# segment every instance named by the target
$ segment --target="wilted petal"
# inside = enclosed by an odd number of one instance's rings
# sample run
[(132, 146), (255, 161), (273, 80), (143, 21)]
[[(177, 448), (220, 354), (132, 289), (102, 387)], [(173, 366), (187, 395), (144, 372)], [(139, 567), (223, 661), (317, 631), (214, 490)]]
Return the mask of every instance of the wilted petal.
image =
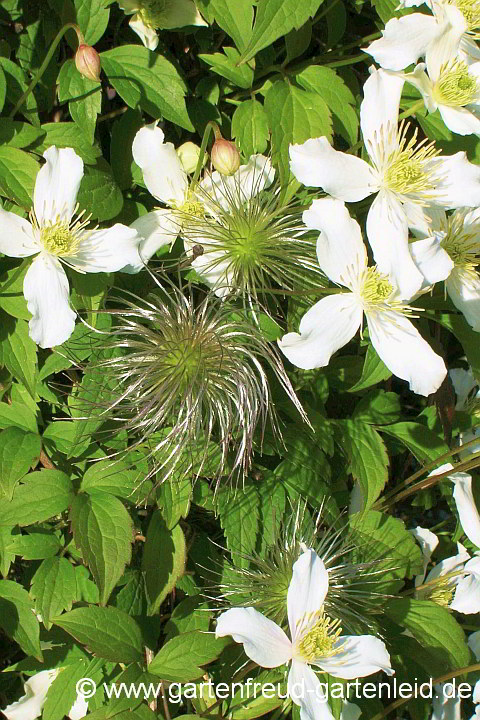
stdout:
[(367, 676), (382, 670), (388, 675), (393, 675), (394, 671), (391, 667), (390, 656), (383, 641), (371, 635), (362, 635), (358, 636), (341, 636), (335, 644), (336, 653), (330, 657), (320, 658), (313, 663), (332, 676), (344, 679), (353, 679)]
[(293, 660), (288, 677), (288, 689), (289, 695), (294, 703), (300, 707), (300, 716), (301, 720), (333, 720), (333, 716), (330, 709), (324, 689), (314, 671), (306, 664)]
[(299, 326), (300, 334), (294, 332), (288, 333), (277, 341), (281, 350), (292, 363), (298, 367), (305, 369), (310, 369), (327, 366), (332, 354), (349, 342), (358, 330), (362, 320), (363, 310), (356, 297), (351, 293), (331, 295), (321, 300), (309, 309), (302, 319)]
[(450, 695), (450, 685), (448, 696), (444, 693), (444, 684), (437, 684), (434, 686), (435, 692), (432, 699), (433, 711), (431, 720), (461, 720), (461, 699), (456, 695), (452, 698)]
[(40, 226), (61, 220), (69, 222), (75, 210), (77, 196), (84, 170), (83, 160), (78, 156), (72, 148), (58, 148), (52, 145), (43, 154), (46, 162), (37, 174), (34, 191), (34, 209), (37, 220)]
[(181, 206), (185, 201), (188, 188), (188, 178), (172, 143), (165, 143), (163, 131), (153, 123), (142, 128), (136, 133), (132, 146), (132, 153), (135, 162), (142, 170), (145, 183), (149, 191), (155, 198), (168, 205)]
[(304, 144), (290, 145), (290, 168), (297, 180), (307, 186), (323, 188), (327, 193), (338, 199), (355, 202), (363, 199), (378, 190), (378, 182), (372, 168), (362, 159), (336, 150), (331, 146), (326, 137), (308, 139)]
[(287, 595), (287, 607), (290, 631), (293, 644), (301, 636), (310, 625), (316, 621), (316, 617), (324, 602), (328, 589), (328, 573), (322, 560), (313, 549), (307, 549), (294, 564), (292, 576)]
[(453, 494), (462, 527), (466, 535), (474, 545), (480, 548), (480, 516), (473, 496), (472, 487), (472, 478), (468, 473), (458, 472), (449, 476), (449, 478), (454, 484), (454, 489)]
[(41, 248), (34, 236), (33, 229), (31, 223), (12, 212), (6, 211), (0, 206), (0, 252), (10, 257), (27, 257), (39, 252)]
[(43, 708), (49, 688), (58, 674), (58, 670), (45, 670), (31, 677), (24, 685), (25, 695), (21, 697), (18, 701), (6, 707), (2, 712), (7, 718), (7, 720), (34, 720), (41, 716)]
[(393, 18), (386, 23), (382, 38), (375, 41), (363, 50), (370, 54), (381, 67), (388, 69), (398, 71), (417, 61), (420, 57), (425, 55), (426, 49), (439, 30), (438, 23), (434, 17), (418, 13), (414, 13), (400, 18)]
[(69, 286), (67, 277), (59, 261), (46, 253), (42, 252), (36, 257), (27, 271), (24, 280), (23, 289), (28, 309), (33, 316), (29, 323), (29, 335), (41, 348), (48, 348), (60, 345), (68, 339), (74, 330), (76, 314), (71, 308), (69, 302)]
[(323, 198), (314, 201), (308, 210), (303, 213), (303, 221), (308, 228), (317, 230), (321, 232), (317, 242), (317, 255), (320, 266), (324, 273), (334, 282), (351, 288), (356, 286), (356, 281), (366, 267), (367, 261), (366, 251), (361, 232), (358, 222), (351, 217), (343, 201), (332, 198)]
[(417, 586), (423, 583), (425, 576), (427, 567), (433, 553), (439, 542), (438, 536), (434, 533), (427, 529), (417, 526), (416, 528), (409, 530), (419, 543), (422, 551), (423, 559), (423, 574), (415, 576), (415, 585)]
[(464, 567), (464, 575), (458, 580), (453, 601), (449, 607), (463, 614), (475, 614), (480, 612), (480, 556), (477, 555), (467, 562)]
[(461, 368), (455, 368), (449, 371), (449, 375), (453, 384), (457, 399), (455, 409), (461, 411), (465, 409), (466, 403), (470, 394), (475, 387), (478, 387), (479, 383), (473, 374), (470, 367), (467, 371)]
[(253, 608), (233, 608), (221, 614), (217, 620), (216, 637), (232, 636), (235, 641), (243, 644), (245, 652), (249, 658), (262, 667), (271, 668), (278, 667), (291, 659), (292, 647), (290, 641), (282, 629), (275, 623)]
[(447, 372), (443, 359), (433, 351), (429, 344), (424, 340), (408, 318), (392, 310), (366, 314), (372, 343), (379, 356), (393, 374), (409, 383), (410, 389), (417, 394), (427, 396), (435, 392), (441, 385)]
[(129, 25), (134, 32), (139, 36), (142, 42), (147, 49), (154, 51), (158, 45), (159, 39), (156, 30), (146, 25), (139, 14), (135, 14), (129, 22)]

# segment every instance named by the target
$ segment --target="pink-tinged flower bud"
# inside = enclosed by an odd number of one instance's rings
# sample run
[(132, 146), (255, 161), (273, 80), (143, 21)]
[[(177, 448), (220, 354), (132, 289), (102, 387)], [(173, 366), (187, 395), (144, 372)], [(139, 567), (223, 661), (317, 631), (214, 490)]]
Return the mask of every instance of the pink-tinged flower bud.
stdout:
[(80, 44), (75, 55), (75, 64), (77, 69), (82, 75), (88, 79), (99, 82), (100, 81), (101, 61), (98, 52), (91, 46), (84, 44)]
[(211, 158), (214, 168), (223, 175), (229, 176), (234, 174), (240, 166), (240, 155), (234, 143), (222, 138), (218, 138), (213, 145), (211, 153)]

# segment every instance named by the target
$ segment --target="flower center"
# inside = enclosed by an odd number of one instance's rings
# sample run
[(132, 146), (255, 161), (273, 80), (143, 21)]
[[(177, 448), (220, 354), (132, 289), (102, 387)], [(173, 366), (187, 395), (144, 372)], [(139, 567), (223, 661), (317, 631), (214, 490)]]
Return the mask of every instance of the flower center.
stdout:
[(474, 101), (477, 93), (477, 83), (476, 78), (469, 74), (468, 67), (465, 62), (455, 59), (454, 61), (441, 68), (440, 76), (434, 86), (433, 93), (434, 98), (441, 104), (453, 107), (463, 107)]
[(165, 15), (169, 5), (168, 0), (142, 0), (142, 7), (138, 11), (144, 24), (153, 29), (158, 29), (162, 27), (165, 20)]
[(438, 155), (439, 151), (435, 149), (434, 143), (425, 140), (416, 145), (417, 129), (408, 141), (407, 136), (409, 124), (401, 124), (397, 134), (397, 147), (391, 152), (386, 161), (386, 166), (384, 174), (384, 184), (387, 189), (393, 192), (404, 195), (421, 194), (426, 200), (435, 186), (432, 178), (426, 167), (426, 161)]
[(456, 267), (471, 274), (476, 280), (477, 274), (477, 267), (480, 257), (478, 238), (480, 228), (476, 225), (472, 228), (472, 232), (464, 231), (465, 212), (456, 211), (452, 216), (447, 219), (447, 224), (444, 236), (441, 242), (441, 246), (448, 254)]
[(480, 28), (480, 4), (479, 0), (451, 0), (452, 4), (454, 4), (463, 15), (468, 26), (468, 32), (476, 34), (475, 31)]
[(301, 638), (296, 647), (296, 654), (308, 663), (314, 662), (318, 658), (330, 656), (336, 652), (335, 645), (342, 631), (339, 620), (333, 620), (325, 614), (322, 607), (319, 618), (313, 627)]
[(364, 277), (361, 293), (362, 300), (369, 307), (373, 306), (384, 305), (388, 300), (394, 291), (394, 289), (389, 280), (388, 276), (379, 272), (376, 266), (367, 268)]
[[(85, 210), (77, 215), (76, 219), (72, 219), (69, 221), (61, 219), (58, 215), (55, 222), (48, 222), (42, 226), (40, 226), (33, 210), (30, 210), (30, 221), (40, 237), (40, 241), (45, 251), (58, 257), (66, 257), (75, 255), (82, 240), (85, 240), (92, 231), (84, 229), (88, 226), (91, 215), (82, 220)], [(79, 209), (77, 204), (75, 212)]]

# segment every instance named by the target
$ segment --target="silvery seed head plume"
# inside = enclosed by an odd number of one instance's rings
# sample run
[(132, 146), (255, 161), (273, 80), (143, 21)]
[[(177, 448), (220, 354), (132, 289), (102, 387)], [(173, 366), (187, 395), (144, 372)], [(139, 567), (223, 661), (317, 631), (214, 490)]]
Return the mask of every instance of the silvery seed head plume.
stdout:
[(261, 439), (266, 422), (270, 420), (274, 430), (278, 432), (277, 417), (272, 403), (267, 371), (275, 377), (303, 417), (305, 416), (284, 369), (275, 347), (265, 342), (259, 329), (212, 295), (196, 303), (192, 293), (185, 293), (170, 285), (166, 291), (159, 289), (145, 300), (130, 294), (124, 299), (116, 299), (121, 305), (112, 312), (115, 324), (109, 335), (108, 345), (114, 356), (99, 363), (107, 385), (115, 378), (117, 388), (103, 414), (128, 432), (131, 446), (147, 448), (153, 470), (160, 481), (189, 473), (199, 476), (204, 468), (207, 477), (244, 476), (250, 467), (255, 433)]

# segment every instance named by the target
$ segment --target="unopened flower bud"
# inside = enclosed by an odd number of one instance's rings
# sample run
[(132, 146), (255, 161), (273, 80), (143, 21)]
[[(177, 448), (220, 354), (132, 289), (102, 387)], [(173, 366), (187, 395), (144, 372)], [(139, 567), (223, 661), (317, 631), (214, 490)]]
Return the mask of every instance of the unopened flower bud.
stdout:
[(214, 168), (223, 175), (229, 176), (234, 174), (240, 166), (240, 155), (234, 143), (223, 138), (218, 138), (212, 146), (211, 157)]
[[(200, 147), (191, 141), (187, 141), (177, 148), (177, 154), (186, 173), (190, 174), (194, 172), (196, 168), (200, 154)], [(204, 164), (206, 160), (206, 155), (204, 155)]]
[(88, 79), (99, 82), (100, 78), (101, 65), (100, 56), (94, 48), (85, 44), (80, 44), (75, 55), (75, 64), (77, 69), (82, 75)]

